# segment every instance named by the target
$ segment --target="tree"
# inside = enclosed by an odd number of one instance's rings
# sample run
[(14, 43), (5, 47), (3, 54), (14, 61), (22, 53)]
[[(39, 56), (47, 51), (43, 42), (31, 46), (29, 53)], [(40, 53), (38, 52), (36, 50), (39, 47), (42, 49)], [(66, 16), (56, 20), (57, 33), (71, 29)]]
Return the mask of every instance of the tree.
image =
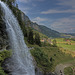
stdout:
[(6, 2), (6, 0), (2, 0), (0, 1)]
[(28, 41), (30, 44), (34, 44), (33, 32), (31, 28), (30, 27), (28, 37)]
[(53, 46), (56, 47), (57, 47), (55, 38), (53, 41)]
[(18, 8), (18, 4), (16, 4), (16, 8)]
[(39, 45), (40, 46), (41, 46), (40, 37), (38, 33), (35, 33), (35, 44)]

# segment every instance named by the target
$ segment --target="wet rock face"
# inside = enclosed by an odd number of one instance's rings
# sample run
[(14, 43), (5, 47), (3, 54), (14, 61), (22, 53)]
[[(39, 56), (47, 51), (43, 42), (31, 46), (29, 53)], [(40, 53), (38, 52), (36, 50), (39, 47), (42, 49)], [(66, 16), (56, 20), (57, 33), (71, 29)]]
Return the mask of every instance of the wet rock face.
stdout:
[(34, 75), (44, 75), (44, 74), (41, 70), (41, 69), (36, 66), (35, 70), (36, 74)]
[(8, 38), (6, 30), (6, 27), (4, 22), (2, 18), (3, 18), (3, 13), (1, 9), (1, 5), (0, 8), (0, 50), (6, 48), (8, 45)]
[(49, 72), (50, 73), (43, 73), (39, 67), (38, 69), (37, 65), (35, 70), (36, 74), (34, 75), (57, 75), (57, 74)]
[[(9, 70), (8, 66), (9, 67), (8, 63), (13, 60), (11, 60), (11, 57), (6, 59), (5, 60), (2, 64), (1, 66), (3, 67), (4, 72), (8, 75), (13, 75), (11, 74), (12, 70), (12, 68), (11, 66)], [(13, 65), (12, 63), (11, 65)]]

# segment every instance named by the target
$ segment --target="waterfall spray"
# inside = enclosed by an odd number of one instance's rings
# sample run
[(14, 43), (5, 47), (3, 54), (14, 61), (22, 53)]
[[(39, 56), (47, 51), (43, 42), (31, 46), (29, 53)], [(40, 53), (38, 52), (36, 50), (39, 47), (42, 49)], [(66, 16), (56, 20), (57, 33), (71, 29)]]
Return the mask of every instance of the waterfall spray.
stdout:
[(24, 41), (24, 37), (20, 27), (17, 20), (10, 9), (9, 8), (6, 4), (1, 1), (0, 0), (0, 4), (4, 14), (4, 21), (6, 24), (6, 30), (9, 38), (11, 49), (12, 49), (12, 53), (13, 53), (11, 58), (11, 62), (8, 63), (10, 64), (8, 64), (11, 69), (12, 66), (12, 70), (11, 74), (14, 75), (35, 75), (35, 69), (33, 64), (33, 60), (27, 46), (26, 45)]

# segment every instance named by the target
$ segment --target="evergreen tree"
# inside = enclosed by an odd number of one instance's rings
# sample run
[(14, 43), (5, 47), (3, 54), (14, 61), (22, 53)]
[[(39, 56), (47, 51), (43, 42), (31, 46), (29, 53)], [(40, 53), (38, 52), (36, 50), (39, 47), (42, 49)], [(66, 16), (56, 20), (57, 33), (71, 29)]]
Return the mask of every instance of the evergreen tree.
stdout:
[(28, 37), (28, 41), (30, 44), (34, 44), (33, 32), (31, 28), (30, 27)]
[(40, 46), (41, 46), (40, 37), (38, 33), (35, 33), (35, 44), (39, 45)]
[(25, 38), (26, 36), (27, 38), (27, 29), (24, 25), (24, 28), (22, 30)]
[(18, 8), (18, 4), (16, 4), (16, 8)]

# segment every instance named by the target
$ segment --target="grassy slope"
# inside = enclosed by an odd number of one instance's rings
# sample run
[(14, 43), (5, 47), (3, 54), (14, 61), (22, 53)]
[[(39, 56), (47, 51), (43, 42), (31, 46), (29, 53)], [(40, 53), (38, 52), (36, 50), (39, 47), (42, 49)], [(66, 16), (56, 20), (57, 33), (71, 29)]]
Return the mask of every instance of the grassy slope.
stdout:
[(71, 67), (68, 67), (64, 69), (64, 74), (67, 75), (73, 75), (73, 71)]
[[(53, 69), (54, 71), (54, 67), (58, 64), (66, 62), (73, 60), (73, 59), (70, 55), (62, 53), (59, 49), (58, 47), (44, 47), (40, 49), (44, 51), (44, 53), (46, 53), (48, 55), (49, 61), (52, 56), (53, 62)], [(65, 57), (65, 58), (64, 59), (64, 57)]]
[(64, 41), (64, 38), (58, 38), (57, 40), (56, 38), (57, 44), (59, 47), (63, 47), (65, 49), (72, 50), (70, 51), (75, 51), (75, 41), (71, 41), (71, 42)]
[[(57, 64), (63, 63), (66, 62), (74, 61), (74, 59), (71, 55), (63, 53), (64, 52), (60, 51), (58, 47), (51, 47), (48, 46), (44, 47), (40, 47), (39, 48), (43, 53), (44, 51), (44, 55), (45, 53), (48, 57), (48, 60), (49, 62), (52, 57), (52, 65), (53, 63), (52, 67), (50, 67), (50, 70), (49, 69), (49, 68), (47, 69), (46, 67), (46, 70), (50, 71), (51, 71), (55, 71), (54, 70)], [(37, 49), (35, 48), (38, 48), (38, 46), (34, 46), (34, 50), (33, 48), (32, 51), (33, 54), (35, 49), (36, 52)], [(38, 65), (42, 66), (43, 69), (45, 67), (40, 64)], [(35, 59), (36, 60), (35, 56), (33, 55)], [(44, 63), (44, 62), (43, 61), (43, 63)]]
[(64, 41), (64, 38), (57, 38), (56, 41), (57, 41), (57, 45), (58, 47), (62, 47), (62, 50), (63, 52), (72, 54), (73, 58), (75, 55), (75, 41), (73, 41), (71, 40), (70, 42), (66, 41)]
[[(34, 50), (33, 48), (31, 53), (35, 53), (33, 52), (37, 50), (38, 47), (43, 53), (44, 51), (44, 54), (48, 56), (48, 60), (49, 62), (52, 57), (52, 65), (53, 63), (52, 67), (48, 68), (46, 66), (46, 71), (54, 71), (56, 65), (62, 63), (73, 61), (74, 61), (74, 59), (70, 54), (66, 54), (63, 52), (57, 47), (51, 47), (53, 46), (49, 47), (51, 46), (46, 46), (40, 47), (36, 45), (32, 45), (30, 44), (26, 41), (27, 46), (30, 47), (34, 47)], [(47, 38), (46, 36), (40, 33), (39, 33), (41, 38), (45, 37), (44, 38), (46, 37)], [(38, 64), (37, 65), (43, 69), (44, 69), (44, 65), (43, 67), (40, 63)], [(36, 61), (38, 57), (37, 55), (37, 58), (32, 54), (34, 57)], [(62, 41), (63, 43), (63, 40), (59, 39), (57, 39), (61, 42)], [(40, 61), (39, 59), (38, 61)], [(37, 31), (36, 30), (36, 32), (37, 32)], [(25, 39), (26, 39), (26, 38), (25, 37)], [(41, 57), (40, 56), (40, 58), (41, 58)]]

